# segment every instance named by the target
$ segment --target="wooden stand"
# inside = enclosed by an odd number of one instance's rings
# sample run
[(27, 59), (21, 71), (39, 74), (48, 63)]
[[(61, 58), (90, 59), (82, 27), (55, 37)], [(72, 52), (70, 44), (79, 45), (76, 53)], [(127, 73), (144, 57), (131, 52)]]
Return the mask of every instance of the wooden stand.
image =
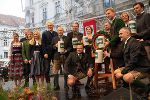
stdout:
[[(112, 73), (106, 73), (106, 68), (105, 69), (105, 73), (98, 73), (98, 65), (99, 64), (95, 63), (95, 68), (94, 69), (95, 73), (94, 80), (94, 84), (97, 90), (98, 88), (98, 81), (103, 80), (101, 79), (98, 77), (105, 77), (103, 79), (105, 78), (105, 82), (107, 83), (108, 77), (112, 77), (113, 90), (114, 89), (116, 89), (116, 85), (114, 73), (113, 62), (111, 58), (110, 58), (111, 72)], [(104, 63), (101, 64), (105, 64), (105, 67), (107, 67), (109, 68), (109, 64), (107, 64), (107, 66), (106, 65), (104, 60)], [(107, 63), (107, 62), (106, 61), (106, 63)]]

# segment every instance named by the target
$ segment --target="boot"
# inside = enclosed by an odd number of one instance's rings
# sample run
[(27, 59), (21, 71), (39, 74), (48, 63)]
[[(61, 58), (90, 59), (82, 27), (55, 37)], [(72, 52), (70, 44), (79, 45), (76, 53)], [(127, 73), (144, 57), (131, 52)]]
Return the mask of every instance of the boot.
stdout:
[(122, 82), (122, 87), (127, 88), (129, 88), (129, 83), (126, 83), (123, 79), (123, 77), (120, 78)]
[(36, 84), (36, 81), (34, 76), (32, 76), (33, 84), (33, 85)]
[(54, 90), (60, 90), (58, 79), (59, 79), (59, 75), (58, 74), (54, 74)]
[(93, 79), (93, 75), (92, 77), (88, 77), (87, 82), (85, 88), (85, 90), (88, 96), (91, 97), (96, 95), (95, 87), (94, 87), (92, 79)]
[(60, 69), (60, 75), (63, 75), (63, 70), (61, 66)]
[(81, 96), (81, 94), (78, 86), (75, 84), (72, 88), (73, 98), (80, 98)]
[(86, 89), (90, 89), (91, 88), (91, 84), (93, 77), (92, 75), (92, 77), (88, 77), (87, 82), (85, 88)]
[(136, 93), (144, 97), (148, 96), (148, 92), (149, 90), (148, 86), (144, 84), (144, 83), (137, 79), (132, 82), (134, 83), (131, 83), (131, 85), (135, 90)]
[(29, 76), (26, 76), (25, 78), (25, 82), (24, 87), (29, 87)]
[(67, 80), (68, 76), (67, 74), (64, 74), (64, 87), (67, 91), (69, 88), (67, 84), (67, 82), (68, 78)]
[(122, 82), (122, 87), (127, 88), (129, 88), (129, 83), (126, 83), (123, 79)]
[(46, 78), (46, 82), (49, 83), (50, 83), (50, 79), (49, 75), (46, 75), (45, 78)]

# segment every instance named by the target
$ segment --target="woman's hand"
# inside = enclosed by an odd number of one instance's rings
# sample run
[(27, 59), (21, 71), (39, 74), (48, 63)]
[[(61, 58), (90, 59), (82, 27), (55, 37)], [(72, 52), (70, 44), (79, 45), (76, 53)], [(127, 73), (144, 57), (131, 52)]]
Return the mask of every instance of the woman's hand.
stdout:
[(87, 74), (90, 78), (92, 75), (92, 69), (90, 67)]
[(9, 59), (9, 65), (11, 63), (11, 59)]
[(32, 62), (30, 59), (29, 61), (30, 65)]

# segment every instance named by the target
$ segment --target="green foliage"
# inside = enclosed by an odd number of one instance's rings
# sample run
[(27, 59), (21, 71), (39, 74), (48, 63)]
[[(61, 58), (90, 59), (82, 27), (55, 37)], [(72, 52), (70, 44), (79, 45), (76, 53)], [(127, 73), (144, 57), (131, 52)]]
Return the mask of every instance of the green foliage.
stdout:
[(0, 92), (0, 100), (8, 100), (8, 95), (9, 91), (5, 91), (1, 89)]
[[(110, 42), (111, 38), (110, 34), (102, 30), (100, 30), (100, 31), (94, 34), (92, 38), (92, 42), (95, 37), (98, 38), (95, 36), (99, 35), (100, 37), (100, 34), (104, 35)], [(93, 44), (92, 46), (92, 50), (95, 51)], [(95, 42), (96, 38), (94, 41)], [(94, 43), (94, 44), (95, 44), (96, 43)]]
[[(46, 100), (55, 100), (57, 98), (55, 97), (54, 97), (52, 93), (53, 93), (54, 89), (54, 87), (53, 89), (50, 83), (48, 83), (47, 86), (47, 88), (39, 88), (41, 89), (37, 90), (37, 84), (34, 84), (31, 88), (27, 87), (24, 87), (16, 88), (13, 90), (6, 90), (0, 89), (0, 100), (20, 100), (18, 99), (22, 98), (22, 100), (28, 100), (28, 96), (32, 96), (30, 97), (34, 99), (30, 99), (33, 100), (37, 99), (40, 94), (42, 97), (43, 98)], [(28, 91), (32, 92), (32, 94), (28, 94)], [(55, 98), (55, 99), (51, 99), (51, 98)], [(9, 97), (10, 96), (12, 97)]]

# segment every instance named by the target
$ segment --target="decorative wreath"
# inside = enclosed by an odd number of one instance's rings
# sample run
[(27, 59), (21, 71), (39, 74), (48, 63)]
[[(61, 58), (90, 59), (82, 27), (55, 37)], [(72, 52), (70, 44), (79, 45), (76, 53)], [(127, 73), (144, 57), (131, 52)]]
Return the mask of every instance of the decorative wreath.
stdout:
[[(95, 41), (98, 36), (104, 36), (106, 40), (107, 38), (110, 42), (111, 38), (110, 34), (106, 32), (101, 30), (102, 31), (100, 31), (93, 35), (92, 40), (92, 50), (95, 51), (96, 50)], [(104, 47), (103, 51), (105, 49)]]

